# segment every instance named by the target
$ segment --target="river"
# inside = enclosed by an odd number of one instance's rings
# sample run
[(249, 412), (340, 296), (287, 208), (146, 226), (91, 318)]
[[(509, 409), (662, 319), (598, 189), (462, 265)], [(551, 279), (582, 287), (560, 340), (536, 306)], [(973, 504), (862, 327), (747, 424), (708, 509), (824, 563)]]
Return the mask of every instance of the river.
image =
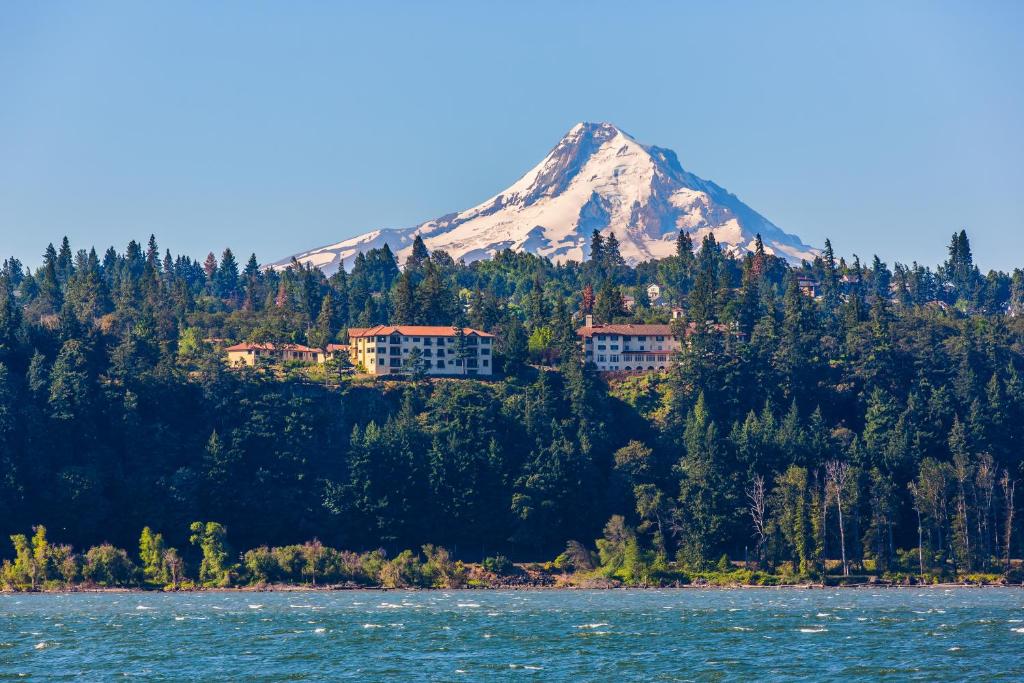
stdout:
[(778, 680), (841, 678), (848, 680), (1024, 680), (1024, 591), (1019, 589), (921, 588), (915, 589), (816, 589), (536, 591), (404, 591), (13, 594), (0, 595), (0, 679), (73, 680), (339, 680), (466, 681), (519, 679), (595, 681)]

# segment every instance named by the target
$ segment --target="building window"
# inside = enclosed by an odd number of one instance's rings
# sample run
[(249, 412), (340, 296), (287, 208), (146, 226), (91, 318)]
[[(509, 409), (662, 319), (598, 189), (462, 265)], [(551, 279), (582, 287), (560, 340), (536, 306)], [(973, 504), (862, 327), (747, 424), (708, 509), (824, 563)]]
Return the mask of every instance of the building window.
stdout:
[(610, 350), (615, 351), (619, 350), (619, 345), (617, 344), (613, 344), (611, 345), (610, 346)]
[(604, 355), (598, 355), (597, 360), (597, 362), (601, 363), (605, 362), (606, 358), (606, 356)]
[(420, 342), (420, 338), (418, 337), (413, 337), (412, 340), (415, 344), (416, 343)]
[(485, 355), (485, 356), (490, 354), (490, 349), (481, 349), (480, 352), (481, 355)]
[(482, 362), (482, 366), (485, 367), (489, 367), (489, 360), (485, 359), (483, 359)]
[(401, 353), (401, 349), (398, 347), (394, 347), (390, 348), (389, 353), (392, 356), (399, 356)]
[(424, 346), (431, 346), (433, 342), (431, 337), (424, 337), (423, 342)]
[(438, 338), (437, 339), (437, 346), (441, 346), (445, 345), (445, 338), (441, 337), (440, 337)]
[(660, 342), (664, 341), (664, 337), (662, 336), (656, 336), (656, 341)]
[(605, 341), (605, 335), (598, 335), (598, 340), (601, 341)]
[(397, 367), (401, 367), (401, 359), (399, 358), (391, 358), (390, 361), (390, 367), (395, 368)]
[(481, 343), (485, 345), (490, 345), (491, 343), (491, 339), (489, 338), (482, 338)]
[(436, 361), (436, 364), (437, 368), (444, 368), (445, 366), (445, 361), (440, 359)]
[(619, 356), (614, 354), (610, 356), (610, 362), (613, 363), (618, 363), (619, 361)]
[(603, 345), (598, 345), (598, 350), (601, 351), (606, 350), (606, 345), (601, 344)]

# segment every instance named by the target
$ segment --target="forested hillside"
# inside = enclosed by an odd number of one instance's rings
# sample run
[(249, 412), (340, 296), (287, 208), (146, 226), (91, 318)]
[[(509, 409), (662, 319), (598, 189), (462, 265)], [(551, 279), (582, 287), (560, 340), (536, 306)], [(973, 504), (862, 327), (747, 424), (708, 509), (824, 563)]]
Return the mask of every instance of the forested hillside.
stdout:
[[(814, 575), (828, 558), (848, 567), (910, 571), (999, 570), (1022, 550), (1013, 489), (1024, 473), (1024, 273), (979, 272), (964, 232), (952, 238), (948, 261), (935, 268), (835, 258), (829, 245), (815, 262), (795, 270), (761, 250), (737, 260), (708, 239), (695, 251), (684, 233), (675, 256), (632, 268), (624, 265), (613, 237), (595, 237), (590, 262), (560, 264), (512, 251), (466, 266), (418, 244), (401, 270), (387, 247), (358, 257), (352, 271), (327, 277), (304, 266), (264, 271), (254, 255), (242, 267), (229, 249), (202, 262), (132, 242), (123, 253), (48, 247), (37, 270), (8, 258), (0, 275), (0, 531), (6, 537), (44, 523), (52, 539), (83, 548), (106, 541), (131, 548), (145, 525), (184, 548), (193, 520), (219, 521), (237, 550), (318, 539), (335, 547), (391, 552), (433, 542), (470, 561), (499, 553), (522, 559), (551, 559), (571, 541), (630, 549), (656, 568), (674, 560), (694, 569), (727, 556)], [(220, 350), (226, 341), (290, 341), (320, 345), (345, 339), (345, 328), (379, 323), (464, 324), (494, 332), (500, 373), (493, 381), (359, 378), (334, 367), (230, 369)], [(602, 378), (582, 364), (575, 331), (585, 311), (600, 321), (668, 321), (670, 308), (650, 303), (645, 286), (657, 282), (695, 330), (671, 373)], [(800, 292), (798, 274), (817, 281), (816, 298)], [(632, 313), (623, 308), (625, 294), (637, 300)]]

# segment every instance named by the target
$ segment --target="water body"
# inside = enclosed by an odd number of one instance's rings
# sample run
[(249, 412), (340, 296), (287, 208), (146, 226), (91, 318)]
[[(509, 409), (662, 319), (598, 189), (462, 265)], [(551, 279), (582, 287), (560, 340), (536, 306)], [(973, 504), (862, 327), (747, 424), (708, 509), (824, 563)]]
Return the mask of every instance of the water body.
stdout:
[(1024, 591), (1017, 589), (802, 590), (796, 589), (613, 591), (387, 591), (255, 593), (0, 595), (0, 679), (110, 680), (127, 677), (154, 680), (413, 680), (468, 681), (508, 679), (607, 681), (778, 680), (839, 678), (846, 680), (1024, 680)]

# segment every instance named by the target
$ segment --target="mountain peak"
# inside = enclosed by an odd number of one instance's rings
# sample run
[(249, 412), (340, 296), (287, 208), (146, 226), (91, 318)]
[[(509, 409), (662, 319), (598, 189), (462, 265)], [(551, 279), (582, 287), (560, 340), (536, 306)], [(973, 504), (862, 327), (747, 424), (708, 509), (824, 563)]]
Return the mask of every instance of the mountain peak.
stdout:
[[(623, 257), (632, 264), (673, 254), (679, 229), (690, 231), (697, 246), (706, 234), (713, 234), (720, 245), (739, 255), (753, 249), (755, 234), (761, 234), (767, 251), (796, 262), (812, 258), (818, 251), (786, 233), (723, 188), (684, 170), (672, 150), (643, 145), (612, 123), (582, 121), (573, 126), (543, 160), (505, 190), (474, 207), (405, 229), (379, 230), (296, 255), (295, 259), (321, 268), (328, 274), (351, 263), (357, 253), (388, 244), (403, 264), (416, 234), (422, 237), (428, 249), (446, 251), (454, 258), (469, 261), (487, 258), (506, 248), (529, 251), (558, 261), (583, 260), (588, 254), (592, 231), (616, 234)], [(283, 268), (291, 261), (290, 257), (272, 265)]]

